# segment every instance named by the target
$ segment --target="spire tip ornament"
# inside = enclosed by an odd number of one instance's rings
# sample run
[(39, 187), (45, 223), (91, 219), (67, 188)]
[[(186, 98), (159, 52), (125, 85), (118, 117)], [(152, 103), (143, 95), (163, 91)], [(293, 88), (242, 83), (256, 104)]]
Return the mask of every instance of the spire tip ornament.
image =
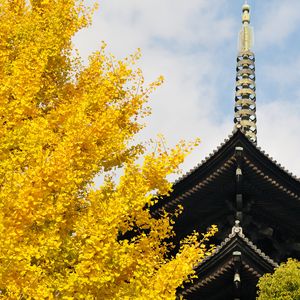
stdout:
[(239, 42), (239, 51), (250, 51), (253, 46), (253, 30), (251, 26), (250, 25), (250, 5), (248, 4), (244, 4), (242, 8), (242, 27), (240, 31)]
[(235, 98), (235, 119), (234, 117), (235, 128), (243, 132), (253, 143), (257, 144), (257, 139), (256, 135), (257, 131), (256, 126), (256, 100), (255, 69), (255, 58), (254, 53), (250, 50), (253, 46), (253, 30), (250, 24), (250, 6), (246, 1), (242, 8), (242, 27), (239, 36), (239, 51), (237, 59), (236, 89)]

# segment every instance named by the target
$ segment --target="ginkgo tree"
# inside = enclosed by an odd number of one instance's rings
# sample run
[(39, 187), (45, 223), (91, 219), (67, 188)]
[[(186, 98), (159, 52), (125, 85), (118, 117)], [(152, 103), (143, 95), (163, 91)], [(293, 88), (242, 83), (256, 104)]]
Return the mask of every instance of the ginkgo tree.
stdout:
[[(134, 143), (134, 136), (143, 126), (141, 119), (148, 115), (147, 100), (152, 91), (161, 84), (162, 78), (145, 87), (142, 73), (135, 65), (139, 52), (121, 61), (106, 53), (104, 45), (90, 56), (88, 66), (83, 65), (72, 44), (72, 37), (81, 29), (89, 25), (94, 8), (86, 7), (82, 1), (70, 0), (0, 0), (0, 193), (0, 299), (175, 299), (176, 288), (193, 273), (193, 266), (209, 252), (204, 243), (216, 230), (214, 226), (206, 235), (194, 234), (183, 240), (179, 251), (173, 258), (168, 255), (171, 245), (167, 242), (172, 235), (172, 216), (162, 212), (159, 219), (152, 218), (149, 209), (159, 196), (169, 194), (172, 185), (165, 177), (175, 171), (194, 144), (182, 142), (172, 149), (166, 150), (161, 142), (157, 142), (155, 151), (147, 153), (145, 145)], [(99, 188), (93, 188), (93, 180), (98, 173), (105, 177), (104, 182)], [(122, 168), (123, 174), (117, 181), (109, 171)]]

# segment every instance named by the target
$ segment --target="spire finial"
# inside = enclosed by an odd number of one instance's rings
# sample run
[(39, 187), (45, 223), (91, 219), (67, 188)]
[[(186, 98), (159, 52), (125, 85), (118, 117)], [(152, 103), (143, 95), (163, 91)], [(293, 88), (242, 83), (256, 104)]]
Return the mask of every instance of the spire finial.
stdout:
[(256, 96), (255, 89), (256, 91), (255, 80), (255, 57), (251, 49), (253, 45), (253, 31), (250, 25), (250, 6), (246, 0), (242, 8), (242, 27), (239, 36), (239, 51), (237, 59), (236, 91), (235, 98), (235, 117), (234, 119), (235, 127), (244, 133), (255, 145), (257, 141), (256, 132), (257, 134), (256, 125)]
[(251, 26), (250, 28), (250, 5), (249, 5), (246, 0), (242, 8), (242, 27), (240, 32), (239, 43), (239, 51), (250, 51), (253, 45), (253, 31)]

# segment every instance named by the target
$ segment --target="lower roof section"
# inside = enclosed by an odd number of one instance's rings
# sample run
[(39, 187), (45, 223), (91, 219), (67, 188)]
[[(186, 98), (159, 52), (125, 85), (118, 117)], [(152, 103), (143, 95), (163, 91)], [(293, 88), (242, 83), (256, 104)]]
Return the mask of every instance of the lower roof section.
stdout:
[(221, 245), (217, 247), (213, 254), (200, 263), (195, 269), (198, 278), (191, 283), (185, 285), (183, 289), (178, 292), (182, 296), (186, 299), (201, 299), (210, 300), (233, 299), (254, 300), (256, 296), (256, 287), (259, 277), (268, 272), (272, 272), (277, 265), (274, 261), (259, 249), (243, 234), (243, 231), (237, 220), (232, 230), (231, 234), (225, 239)]

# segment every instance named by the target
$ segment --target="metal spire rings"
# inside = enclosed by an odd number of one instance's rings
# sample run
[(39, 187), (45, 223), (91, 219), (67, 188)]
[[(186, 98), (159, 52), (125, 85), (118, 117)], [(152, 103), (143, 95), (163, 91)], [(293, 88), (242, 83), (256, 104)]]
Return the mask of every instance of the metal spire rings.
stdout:
[(240, 34), (239, 51), (237, 58), (237, 66), (235, 102), (235, 114), (234, 119), (235, 127), (243, 132), (255, 145), (257, 143), (256, 112), (256, 102), (255, 69), (255, 57), (253, 52), (250, 51), (253, 43), (253, 39), (252, 28), (249, 26), (250, 22), (250, 7), (248, 4), (244, 4), (243, 9), (242, 23), (243, 23)]

